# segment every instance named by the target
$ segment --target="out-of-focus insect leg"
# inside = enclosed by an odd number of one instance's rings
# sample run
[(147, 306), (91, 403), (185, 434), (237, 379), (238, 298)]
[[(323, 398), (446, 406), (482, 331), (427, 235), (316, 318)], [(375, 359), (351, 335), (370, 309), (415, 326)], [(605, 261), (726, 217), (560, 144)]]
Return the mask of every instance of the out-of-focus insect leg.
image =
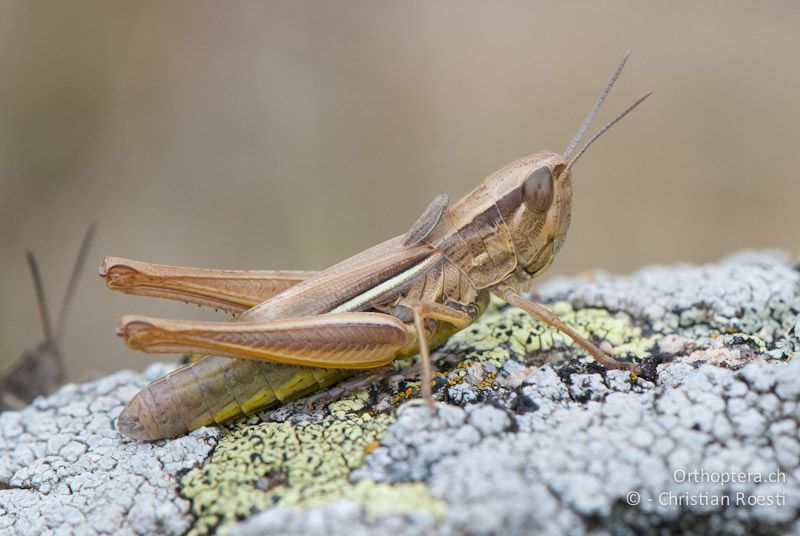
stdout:
[(341, 369), (361, 369), (378, 367), (389, 363), (402, 352), (413, 351), (417, 342), (415, 332), (394, 316), (378, 313), (345, 312), (267, 322), (200, 322), (169, 320), (138, 316), (126, 316), (121, 319), (118, 331), (130, 348), (152, 353), (201, 353), (236, 358), (263, 360), (305, 366)]
[(494, 291), (499, 297), (510, 304), (520, 308), (535, 318), (557, 329), (571, 338), (586, 351), (599, 363), (609, 369), (616, 369), (627, 370), (634, 374), (640, 374), (640, 367), (634, 363), (620, 362), (609, 356), (599, 348), (576, 332), (553, 313), (544, 307), (529, 300), (518, 294), (512, 289), (508, 287), (503, 287)]
[(325, 405), (340, 399), (344, 396), (364, 390), (374, 384), (390, 370), (390, 364), (386, 366), (370, 369), (338, 384), (336, 386), (320, 391), (315, 394), (307, 396), (304, 404), (306, 411), (310, 412), (314, 408), (315, 404), (321, 405)]
[(432, 396), (431, 386), (433, 378), (430, 354), (424, 320), (427, 319), (445, 322), (460, 329), (471, 323), (473, 318), (467, 313), (436, 303), (405, 300), (400, 303), (410, 308), (413, 314), (415, 330), (416, 330), (422, 367), (422, 397), (431, 409), (435, 408)]
[(316, 274), (312, 271), (243, 271), (204, 269), (162, 265), (115, 257), (106, 257), (99, 268), (99, 275), (105, 279), (108, 288), (129, 294), (170, 299), (211, 307), (234, 313), (240, 313)]

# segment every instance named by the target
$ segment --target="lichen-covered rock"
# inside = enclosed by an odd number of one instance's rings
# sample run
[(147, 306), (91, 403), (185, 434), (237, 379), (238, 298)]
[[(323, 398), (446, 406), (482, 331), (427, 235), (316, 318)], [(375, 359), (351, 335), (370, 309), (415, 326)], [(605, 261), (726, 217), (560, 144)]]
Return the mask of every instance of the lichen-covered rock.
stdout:
[(237, 534), (364, 534), (430, 531), (446, 534), (547, 533), (635, 534), (669, 529), (692, 533), (742, 534), (800, 532), (800, 359), (791, 359), (800, 349), (800, 274), (783, 254), (751, 251), (705, 266), (650, 267), (626, 277), (603, 275), (558, 279), (537, 290), (542, 301), (583, 334), (603, 342), (617, 358), (644, 360), (642, 378), (600, 368), (569, 340), (519, 311), (495, 303), (477, 323), (450, 339), (434, 356), (438, 367), (433, 393), (440, 402), (434, 413), (418, 402), (419, 372), (414, 360), (405, 360), (262, 415), (215, 429), (204, 429), (179, 440), (140, 444), (122, 438), (112, 429), (112, 419), (133, 392), (164, 369), (150, 368), (144, 377), (124, 372), (84, 386), (70, 386), (18, 413), (0, 414), (0, 483), (0, 529), (19, 533), (62, 532), (205, 533), (215, 530)]
[(113, 421), (129, 398), (150, 381), (166, 373), (171, 367), (156, 365), (149, 368), (144, 375), (122, 372), (92, 383), (65, 386), (48, 398), (40, 398), (20, 412), (3, 412), (0, 419), (0, 533), (41, 534), (50, 532), (61, 534), (183, 534), (191, 527), (190, 502), (178, 494), (177, 475), (203, 462), (216, 444), (218, 430), (207, 428), (176, 440), (153, 443), (138, 443), (122, 436), (113, 428)]
[[(611, 311), (623, 311), (645, 323), (654, 331), (662, 335), (677, 334), (680, 340), (671, 337), (669, 344), (680, 352), (681, 341), (689, 348), (751, 347), (751, 351), (744, 350), (747, 355), (755, 351), (777, 358), (786, 358), (800, 351), (800, 294), (798, 290), (800, 274), (788, 255), (778, 251), (745, 251), (728, 257), (717, 263), (702, 266), (686, 265), (654, 266), (643, 269), (629, 276), (613, 276), (598, 272), (587, 278), (560, 278), (548, 284), (541, 294), (548, 299), (568, 300), (577, 307), (602, 307)], [(714, 358), (711, 352), (696, 357)], [(684, 349), (682, 353), (689, 357), (694, 357)], [(724, 356), (730, 358), (731, 351)]]
[[(689, 368), (677, 383), (647, 388), (640, 392), (614, 389), (598, 375), (603, 401), (580, 402), (563, 392), (556, 401), (528, 387), (552, 384), (560, 380), (549, 365), (530, 372), (523, 389), (540, 410), (520, 413), (481, 404), (444, 410), (448, 417), (431, 419), (424, 407), (404, 408), (380, 445), (352, 477), (385, 483), (425, 480), (432, 496), (450, 505), (447, 516), (437, 524), (437, 531), (454, 534), (541, 533), (581, 533), (595, 531), (636, 534), (666, 527), (700, 533), (716, 532), (750, 534), (770, 530), (778, 532), (790, 528), (800, 513), (800, 476), (796, 385), (800, 384), (800, 359), (792, 363), (765, 367), (752, 364), (738, 372), (705, 365), (697, 369), (678, 364), (668, 368)], [(788, 388), (794, 392), (782, 399), (773, 393)], [(476, 421), (475, 414), (489, 411), (494, 414)], [(740, 481), (720, 483), (726, 476)]]

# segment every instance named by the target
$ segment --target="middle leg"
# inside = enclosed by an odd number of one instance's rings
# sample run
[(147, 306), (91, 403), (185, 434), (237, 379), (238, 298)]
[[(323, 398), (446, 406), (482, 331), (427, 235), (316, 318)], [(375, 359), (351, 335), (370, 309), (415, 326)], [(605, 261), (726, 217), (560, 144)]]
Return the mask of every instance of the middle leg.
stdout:
[(400, 303), (410, 308), (413, 314), (414, 324), (417, 335), (422, 372), (422, 383), (421, 390), (423, 398), (432, 410), (434, 406), (432, 395), (431, 385), (433, 378), (430, 351), (425, 328), (425, 320), (427, 319), (445, 322), (452, 325), (458, 329), (464, 328), (474, 320), (469, 314), (435, 302), (425, 302), (414, 300), (406, 300)]

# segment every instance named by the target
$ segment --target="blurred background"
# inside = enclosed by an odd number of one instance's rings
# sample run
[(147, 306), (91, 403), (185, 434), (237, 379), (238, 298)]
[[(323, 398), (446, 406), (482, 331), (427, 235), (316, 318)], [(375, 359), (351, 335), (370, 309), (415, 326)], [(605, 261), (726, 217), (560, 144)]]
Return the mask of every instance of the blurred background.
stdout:
[(84, 231), (92, 221), (100, 226), (67, 326), (64, 353), (69, 381), (85, 380), (124, 367), (139, 369), (160, 358), (126, 350), (114, 334), (115, 322), (124, 312), (187, 318), (217, 318), (194, 307), (110, 293), (95, 272), (105, 255), (200, 267), (266, 269), (319, 269), (407, 229), (434, 196), (445, 191), (456, 200), (496, 168), (525, 153), (543, 149), (563, 151), (626, 48), (634, 53), (592, 132), (649, 89), (655, 96), (593, 147), (576, 168), (571, 236), (549, 274), (569, 274), (596, 268), (625, 273), (649, 263), (705, 262), (742, 248), (778, 247), (800, 252), (797, 209), (800, 198), (800, 4), (792, 2), (625, 2), (290, 2), (1, 2), (0, 14), (0, 368), (42, 337), (39, 318), (23, 251), (33, 248), (40, 260), (52, 309), (57, 309)]

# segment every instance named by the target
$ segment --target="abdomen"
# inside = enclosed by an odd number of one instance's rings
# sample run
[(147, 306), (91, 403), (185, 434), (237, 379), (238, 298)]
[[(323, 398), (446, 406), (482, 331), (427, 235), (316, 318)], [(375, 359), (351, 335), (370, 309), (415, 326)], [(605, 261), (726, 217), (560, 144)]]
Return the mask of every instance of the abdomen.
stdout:
[(221, 423), (242, 415), (250, 415), (331, 385), (350, 375), (353, 371), (292, 366), (274, 363), (206, 356), (199, 360), (184, 366), (153, 382), (137, 394), (124, 409), (118, 420), (118, 429), (127, 436), (139, 440), (154, 440), (180, 436), (201, 427)]

